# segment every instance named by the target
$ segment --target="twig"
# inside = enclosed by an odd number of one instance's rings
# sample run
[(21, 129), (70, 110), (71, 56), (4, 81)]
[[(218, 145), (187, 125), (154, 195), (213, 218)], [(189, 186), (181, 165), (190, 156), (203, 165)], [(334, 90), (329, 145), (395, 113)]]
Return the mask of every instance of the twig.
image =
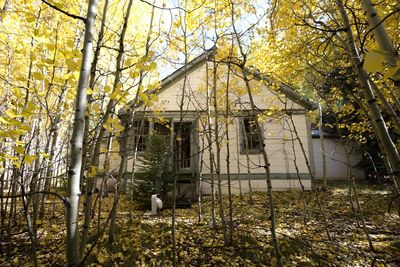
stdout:
[(65, 205), (69, 204), (69, 202), (67, 198), (62, 196), (59, 194), (55, 192), (45, 191), (37, 191), (33, 192), (29, 192), (24, 194), (12, 195), (0, 195), (0, 198), (6, 198), (4, 199), (12, 198), (16, 198), (33, 195), (36, 194), (46, 194), (55, 196), (61, 200), (62, 200)]
[(369, 34), (383, 23), (384, 23), (384, 21), (393, 15), (399, 12), (400, 12), (400, 9), (397, 9), (393, 11), (388, 14), (382, 19), (381, 20), (379, 23), (367, 31), (367, 33), (365, 34), (361, 44), (361, 45), (363, 48), (366, 41), (367, 37)]
[(63, 10), (60, 8), (52, 4), (45, 0), (42, 0), (42, 2), (54, 9), (72, 18), (80, 20), (84, 22), (85, 24), (86, 22), (86, 18), (82, 17), (81, 16), (72, 14), (67, 12), (68, 11)]

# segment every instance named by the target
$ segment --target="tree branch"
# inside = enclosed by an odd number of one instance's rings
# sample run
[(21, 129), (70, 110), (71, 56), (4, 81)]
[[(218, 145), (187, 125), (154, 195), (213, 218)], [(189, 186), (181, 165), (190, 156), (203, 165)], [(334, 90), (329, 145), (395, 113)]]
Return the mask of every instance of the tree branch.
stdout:
[(381, 19), (380, 23), (379, 23), (367, 31), (367, 32), (364, 37), (362, 41), (361, 45), (363, 48), (366, 41), (368, 35), (376, 28), (382, 24), (386, 20), (393, 15), (399, 12), (400, 12), (400, 9), (397, 9), (393, 11), (388, 14), (382, 19)]
[[(296, 23), (294, 24), (297, 26), (306, 26), (319, 31), (333, 33), (339, 32), (343, 32), (347, 30), (348, 29), (343, 28), (339, 28), (335, 29), (326, 28), (326, 29), (311, 25), (311, 24), (304, 19), (302, 19), (303, 23), (304, 24)], [(322, 23), (323, 22), (317, 21), (313, 21), (317, 24), (318, 24), (328, 27)]]
[(55, 192), (45, 191), (37, 191), (33, 192), (29, 192), (24, 194), (12, 195), (0, 195), (0, 198), (16, 198), (33, 195), (36, 194), (45, 194), (52, 195), (62, 200), (65, 205), (68, 205), (69, 203), (68, 199)]
[(162, 7), (157, 5), (153, 4), (146, 0), (139, 0), (140, 2), (145, 3), (151, 6), (156, 9), (162, 10), (166, 10), (170, 11), (175, 10), (181, 10), (181, 11), (189, 13), (189, 14), (198, 9), (202, 7), (206, 2), (205, 0), (197, 6), (195, 7), (191, 10), (187, 10), (179, 6), (175, 7), (166, 7), (164, 4)]
[(85, 24), (86, 22), (86, 18), (82, 17), (77, 15), (71, 14), (52, 4), (45, 0), (42, 0), (42, 2), (54, 9), (72, 18), (80, 20), (84, 22)]

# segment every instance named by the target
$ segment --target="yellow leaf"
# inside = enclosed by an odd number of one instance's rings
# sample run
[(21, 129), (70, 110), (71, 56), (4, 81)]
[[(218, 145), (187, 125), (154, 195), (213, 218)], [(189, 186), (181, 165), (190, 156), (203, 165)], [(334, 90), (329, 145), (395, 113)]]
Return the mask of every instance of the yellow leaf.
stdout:
[(102, 254), (98, 254), (97, 257), (97, 261), (101, 264), (103, 264), (106, 260), (106, 259)]
[(14, 151), (20, 154), (24, 154), (25, 152), (25, 151), (24, 147), (20, 146), (15, 146), (14, 149)]
[(144, 65), (143, 68), (143, 70), (147, 71), (151, 71), (156, 69), (157, 65), (155, 62), (152, 62), (152, 63), (148, 65)]
[(66, 43), (68, 47), (73, 48), (74, 48), (75, 45), (74, 40), (71, 39), (66, 42)]
[(4, 124), (9, 124), (9, 122), (5, 119), (2, 117), (0, 117), (0, 122)]
[(23, 130), (25, 131), (23, 132), (31, 130), (31, 127), (30, 126), (26, 124), (22, 124), (21, 126), (20, 124), (20, 129)]
[(51, 51), (54, 51), (56, 47), (54, 44), (50, 43), (45, 46)]
[(17, 76), (16, 80), (17, 79), (19, 81), (25, 81), (25, 77), (21, 76)]
[(134, 79), (139, 76), (139, 72), (137, 71), (132, 70), (132, 71), (129, 72), (129, 74), (130, 78)]
[(21, 98), (25, 96), (25, 93), (23, 92), (22, 91), (20, 88), (13, 88), (12, 91), (14, 95), (18, 98)]
[(19, 146), (23, 146), (26, 144), (22, 141), (17, 140), (13, 143), (16, 145)]
[(32, 164), (37, 157), (36, 155), (25, 155), (24, 160), (24, 162), (28, 164)]
[(149, 51), (147, 56), (150, 58), (154, 56), (155, 54), (155, 52), (150, 50), (151, 51)]
[(75, 59), (68, 59), (67, 58), (66, 63), (70, 71), (75, 71), (77, 68), (77, 66), (74, 60)]
[(132, 61), (130, 58), (128, 59), (124, 62), (124, 66), (125, 68), (129, 68), (132, 63)]
[(391, 67), (385, 72), (384, 77), (386, 79), (392, 78), (395, 79), (397, 78), (394, 76), (398, 75), (398, 74), (400, 70), (400, 65), (392, 67)]
[(45, 63), (49, 65), (55, 64), (54, 63), (53, 59), (48, 59), (50, 58), (46, 59), (45, 58)]
[(71, 51), (72, 56), (75, 58), (80, 58), (81, 56), (81, 52), (77, 49), (75, 49)]
[(27, 14), (25, 18), (28, 23), (31, 23), (36, 21), (36, 17), (35, 16), (31, 14)]
[(40, 155), (44, 158), (48, 158), (51, 156), (49, 154), (45, 153), (40, 153)]
[(141, 93), (140, 96), (142, 100), (145, 104), (148, 104), (148, 100), (149, 100), (148, 96), (144, 93)]
[(15, 118), (19, 116), (19, 115), (16, 114), (15, 110), (9, 109), (4, 112), (11, 118)]
[(103, 126), (108, 132), (112, 132), (112, 120), (109, 118), (103, 125)]
[(18, 139), (20, 135), (22, 135), (26, 132), (22, 130), (11, 130), (7, 132), (4, 132), (4, 134), (8, 136), (10, 138), (14, 139)]
[(364, 68), (368, 73), (372, 72), (376, 72), (382, 70), (384, 61), (385, 61), (385, 57), (383, 53), (375, 51), (371, 51), (366, 54), (364, 64)]
[(44, 238), (46, 240), (52, 240), (54, 238), (52, 234), (51, 233), (47, 233)]
[(143, 69), (144, 65), (144, 63), (143, 62), (139, 62), (136, 64), (136, 68), (139, 69)]
[(35, 104), (31, 103), (33, 102), (28, 102), (27, 107), (27, 111), (31, 113), (35, 110), (36, 107)]
[(110, 94), (109, 98), (113, 100), (114, 99), (116, 99), (120, 97), (120, 95), (118, 91), (115, 91), (117, 92), (112, 92), (114, 93)]
[(87, 95), (92, 95), (93, 94), (93, 90), (90, 88), (88, 88), (87, 91)]
[(35, 72), (34, 71), (33, 76), (36, 80), (43, 80), (43, 75), (42, 74), (38, 72)]

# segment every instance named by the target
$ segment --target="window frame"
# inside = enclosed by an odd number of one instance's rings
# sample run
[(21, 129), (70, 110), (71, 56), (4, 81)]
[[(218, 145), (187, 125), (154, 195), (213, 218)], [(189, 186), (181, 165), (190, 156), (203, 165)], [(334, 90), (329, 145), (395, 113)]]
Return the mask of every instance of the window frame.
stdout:
[[(262, 140), (254, 123), (253, 121), (253, 126), (250, 122), (255, 120), (253, 118), (249, 116), (244, 116), (246, 117), (239, 117), (239, 124), (240, 150), (240, 154), (261, 154), (262, 152)], [(246, 144), (246, 140), (245, 135), (247, 138), (247, 147)]]
[[(145, 120), (134, 120), (132, 124), (131, 129), (129, 130), (128, 154), (129, 154), (129, 152), (134, 153), (135, 151), (137, 141), (138, 143), (136, 152), (139, 153), (146, 151), (146, 143), (148, 142), (150, 134), (150, 123), (148, 120), (144, 119)], [(143, 122), (143, 126), (142, 128), (142, 124)]]

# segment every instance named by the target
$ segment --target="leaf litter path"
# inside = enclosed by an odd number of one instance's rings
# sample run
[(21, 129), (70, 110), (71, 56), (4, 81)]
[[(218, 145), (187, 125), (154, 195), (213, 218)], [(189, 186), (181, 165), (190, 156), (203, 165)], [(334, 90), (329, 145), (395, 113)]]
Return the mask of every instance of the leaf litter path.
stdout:
[[(359, 218), (352, 207), (347, 189), (342, 185), (338, 185), (325, 192), (321, 192), (321, 199), (325, 208), (332, 241), (328, 241), (321, 216), (318, 209), (314, 192), (286, 191), (274, 192), (277, 216), (278, 235), (285, 266), (400, 266), (400, 230), (399, 217), (393, 210), (389, 213), (387, 208), (392, 196), (385, 187), (363, 186), (359, 191), (359, 197), (366, 219), (367, 225), (375, 250), (370, 252)], [(257, 193), (253, 195), (254, 205), (248, 205), (248, 195), (244, 195), (241, 201), (238, 195), (233, 197), (233, 243), (228, 246), (224, 245), (222, 229), (217, 215), (217, 229), (211, 229), (211, 202), (208, 196), (203, 199), (203, 207), (202, 222), (198, 221), (197, 205), (193, 205), (191, 209), (177, 209), (177, 257), (179, 266), (274, 266), (276, 262), (270, 240), (269, 212), (266, 193)], [(170, 210), (166, 209), (153, 217), (144, 217), (142, 211), (129, 201), (122, 200), (118, 217), (117, 241), (111, 250), (107, 249), (107, 235), (102, 236), (88, 258), (87, 265), (92, 266), (172, 266), (171, 223)], [(56, 220), (53, 218), (51, 225), (45, 221), (41, 222), (39, 231), (40, 235), (39, 261), (44, 265), (61, 266), (65, 263), (63, 242), (64, 228), (61, 213)], [(0, 259), (1, 266), (29, 266), (29, 243), (24, 236), (25, 243), (16, 249), (10, 257), (2, 255)], [(105, 207), (109, 210), (113, 197), (105, 198)], [(228, 213), (227, 198), (224, 199), (226, 217)], [(103, 218), (108, 215), (104, 211)]]

